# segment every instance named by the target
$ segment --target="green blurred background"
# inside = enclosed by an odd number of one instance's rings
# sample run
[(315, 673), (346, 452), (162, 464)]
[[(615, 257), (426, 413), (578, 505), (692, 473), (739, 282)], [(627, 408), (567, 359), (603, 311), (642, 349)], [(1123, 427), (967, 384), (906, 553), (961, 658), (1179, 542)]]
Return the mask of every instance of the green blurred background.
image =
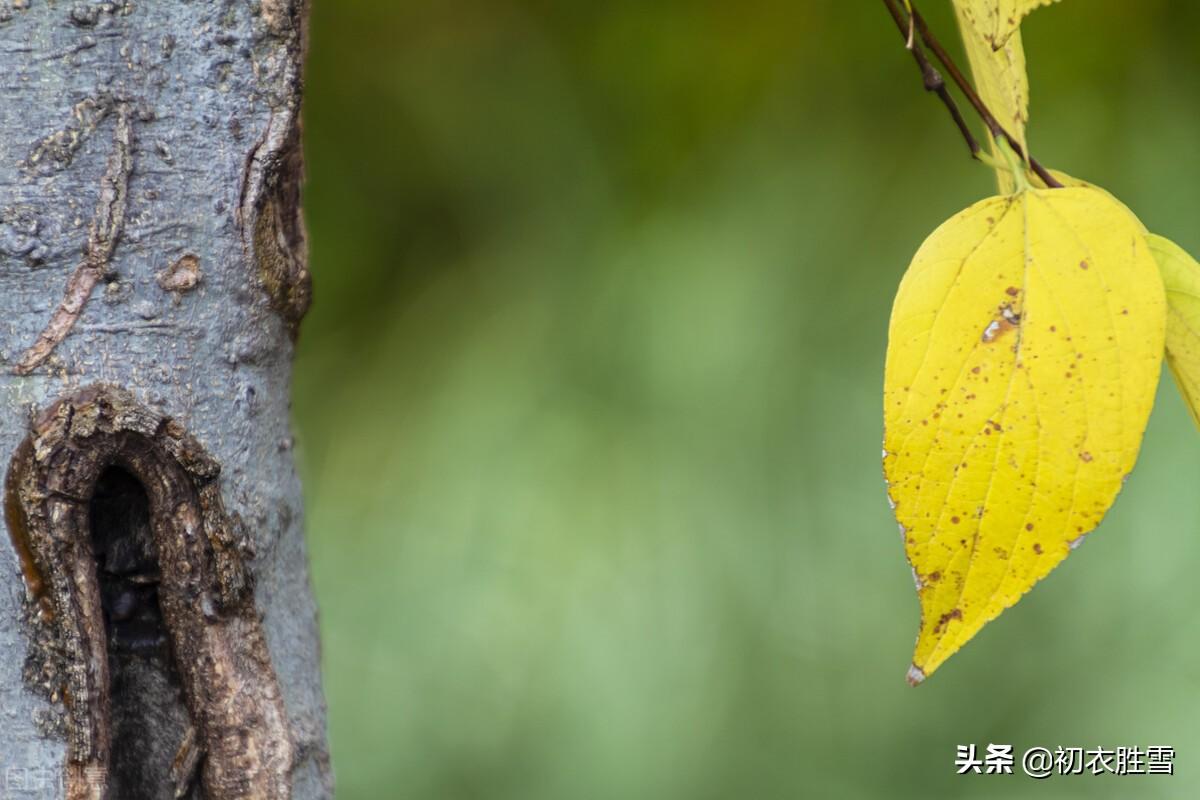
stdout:
[[(924, 92), (882, 3), (667, 0), (316, 0), (313, 7), (306, 107), (307, 197), (316, 301), (301, 337), (294, 404), (322, 629), (334, 761), (341, 798), (618, 798), (1193, 797), (1200, 786), (1200, 639), (1195, 610), (1200, 607), (1200, 442), (1169, 380), (1164, 381), (1138, 469), (1100, 532), (1052, 576), (917, 690), (903, 682), (917, 625), (917, 597), (885, 499), (880, 467), (882, 365), (891, 297), (913, 251), (938, 223), (992, 190), (992, 176), (969, 159), (941, 107)], [(1033, 93), (1031, 144), (1040, 160), (1111, 188), (1156, 231), (1200, 251), (1200, 4), (1183, 1), (1066, 0), (1025, 25)], [(956, 743), (1177, 747), (1176, 777), (956, 777)], [(924, 0), (934, 30), (958, 44), (948, 0)]]

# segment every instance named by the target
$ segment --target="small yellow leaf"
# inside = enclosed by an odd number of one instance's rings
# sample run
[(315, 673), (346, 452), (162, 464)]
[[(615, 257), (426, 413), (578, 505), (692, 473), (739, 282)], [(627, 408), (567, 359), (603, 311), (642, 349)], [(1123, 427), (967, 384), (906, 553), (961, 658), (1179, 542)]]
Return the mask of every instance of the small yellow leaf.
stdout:
[(1052, 4), (1058, 0), (953, 0), (965, 18), (993, 50), (999, 50), (1017, 32), (1024, 17), (1038, 8)]
[(1164, 237), (1148, 234), (1147, 242), (1160, 268), (1167, 298), (1166, 358), (1177, 385), (1186, 402), (1196, 424), (1200, 428), (1200, 264), (1179, 246)]
[[(996, 0), (985, 2), (978, 0), (953, 0), (976, 89), (981, 99), (1001, 125), (1023, 149), (1027, 151), (1026, 136), (1029, 91), (1024, 51), (1019, 29), (1007, 36), (999, 47), (994, 47), (984, 31), (975, 23), (975, 19), (986, 18), (985, 7), (997, 6)], [(998, 188), (1002, 194), (1009, 194), (1016, 188), (1012, 173), (1002, 169), (997, 169)], [(996, 144), (992, 141), (992, 154), (995, 159), (1002, 160)]]
[(901, 282), (891, 317), (885, 381), (884, 471), (918, 589), (922, 618), (909, 679), (918, 683), (1050, 571), (1101, 521), (1133, 466), (1153, 402), (1163, 354), (1166, 311), (1162, 281), (1141, 229), (1125, 208), (1099, 189), (1083, 187), (1048, 190), (1031, 189), (982, 201), (946, 222), (925, 241)]

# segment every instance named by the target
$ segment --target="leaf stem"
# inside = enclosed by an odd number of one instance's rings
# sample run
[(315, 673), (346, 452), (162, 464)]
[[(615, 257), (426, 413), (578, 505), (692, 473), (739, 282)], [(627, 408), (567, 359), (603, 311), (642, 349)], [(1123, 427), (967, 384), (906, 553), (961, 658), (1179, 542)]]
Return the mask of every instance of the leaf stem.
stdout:
[(1016, 192), (1020, 192), (1030, 188), (1028, 176), (1024, 166), (1024, 162), (1016, 153), (1007, 139), (1003, 138), (997, 141), (997, 147), (1006, 162), (1001, 166), (1012, 173), (1016, 188)]

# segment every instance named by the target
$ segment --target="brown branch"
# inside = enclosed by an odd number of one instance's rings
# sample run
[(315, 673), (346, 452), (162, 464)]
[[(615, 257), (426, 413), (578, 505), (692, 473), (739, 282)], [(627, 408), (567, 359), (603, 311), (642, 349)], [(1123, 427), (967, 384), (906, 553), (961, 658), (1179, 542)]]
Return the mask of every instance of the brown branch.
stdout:
[(64, 297), (35, 343), (23, 354), (13, 370), (16, 374), (27, 375), (43, 363), (57, 346), (65, 339), (80, 316), (97, 283), (107, 274), (112, 254), (123, 228), (129, 179), (132, 169), (132, 114), (128, 104), (121, 103), (116, 106), (116, 124), (113, 149), (100, 184), (100, 196), (96, 212), (90, 227), (84, 258), (68, 281)]
[(920, 42), (914, 36), (914, 19), (906, 17), (894, 0), (884, 0), (885, 5), (891, 14), (905, 42), (906, 48), (911, 52), (922, 75), (925, 90), (935, 94), (946, 108), (969, 148), (972, 158), (977, 158), (981, 148), (948, 89), (941, 75), (928, 59)]
[[(1032, 169), (1049, 188), (1062, 188), (1062, 184), (1058, 181), (1031, 155), (1027, 156), (1021, 145), (1003, 128), (956, 64), (931, 31), (913, 0), (909, 5), (912, 20), (921, 39), (927, 45), (975, 110), (987, 127), (993, 138), (1005, 140), (1018, 157), (1027, 161)], [(885, 0), (891, 9), (893, 0)]]

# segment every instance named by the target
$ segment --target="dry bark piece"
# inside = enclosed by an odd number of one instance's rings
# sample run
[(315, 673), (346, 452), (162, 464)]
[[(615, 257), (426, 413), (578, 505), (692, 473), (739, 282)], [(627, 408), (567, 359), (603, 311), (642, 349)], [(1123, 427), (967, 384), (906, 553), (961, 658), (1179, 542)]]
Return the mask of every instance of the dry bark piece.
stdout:
[(165, 291), (180, 293), (189, 291), (197, 286), (203, 277), (200, 267), (200, 258), (189, 252), (178, 259), (165, 269), (157, 273), (156, 279), (159, 287)]
[(38, 417), (14, 457), (7, 477), (5, 501), (10, 533), (22, 558), (27, 587), (28, 633), (35, 662), (25, 675), (39, 677), (29, 688), (63, 700), (62, 730), (68, 747), (64, 772), (67, 798), (104, 798), (108, 787), (113, 746), (109, 650), (89, 514), (96, 482), (108, 467), (120, 467), (139, 481), (149, 501), (151, 533), (157, 554), (158, 600), (196, 738), (195, 747), (184, 743), (177, 776), (182, 783), (202, 751), (201, 783), (208, 798), (289, 798), (293, 747), (287, 717), (266, 645), (234, 521), (226, 514), (216, 482), (220, 467), (179, 424), (138, 403), (128, 391), (99, 384), (58, 400)]

